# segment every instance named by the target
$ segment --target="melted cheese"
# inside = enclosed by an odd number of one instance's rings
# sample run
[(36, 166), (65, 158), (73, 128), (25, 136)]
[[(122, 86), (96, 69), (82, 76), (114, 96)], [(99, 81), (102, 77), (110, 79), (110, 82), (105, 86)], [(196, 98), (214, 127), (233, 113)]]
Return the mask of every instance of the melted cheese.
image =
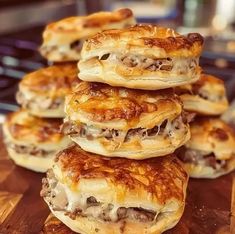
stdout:
[(117, 210), (121, 207), (117, 205), (114, 205), (112, 210), (110, 211), (109, 216), (112, 222), (114, 222), (118, 220)]
[[(120, 54), (114, 53), (110, 53), (109, 58), (108, 56), (107, 60), (113, 63), (122, 63), (122, 58), (126, 56), (134, 59), (135, 63), (137, 64), (136, 67), (139, 67), (144, 69), (152, 64), (154, 64), (154, 58), (150, 58), (136, 54), (124, 54), (118, 53)], [(181, 72), (179, 71), (183, 71), (186, 73), (191, 71), (189, 70), (195, 69), (199, 64), (199, 58), (197, 57), (193, 57), (194, 61), (195, 59), (195, 64), (192, 60), (192, 58), (176, 58), (172, 57), (172, 67), (171, 72), (176, 73)], [(149, 60), (148, 63), (148, 65), (146, 65), (146, 59)], [(105, 53), (100, 56), (99, 57), (100, 60), (101, 58)], [(145, 62), (144, 63), (141, 61), (145, 60)], [(161, 59), (163, 58), (158, 58)]]
[(88, 206), (87, 203), (87, 198), (91, 197), (93, 195), (83, 193), (75, 192), (71, 190), (64, 184), (60, 182), (59, 181), (53, 191), (56, 195), (55, 199), (54, 197), (53, 200), (53, 204), (51, 205), (59, 206), (63, 205), (65, 207), (66, 202), (67, 200), (67, 205), (66, 210), (72, 212), (77, 208), (81, 209), (85, 215), (90, 216), (99, 219), (101, 215), (102, 217), (105, 211), (106, 213), (107, 211), (107, 217), (109, 217), (111, 221), (112, 222), (116, 222), (118, 219), (117, 210), (121, 207), (126, 207), (120, 204), (116, 204), (100, 203), (100, 205), (92, 206)]
[(86, 203), (87, 197), (82, 194), (78, 194), (78, 193), (73, 191), (69, 189), (68, 188), (67, 186), (63, 185), (63, 187), (68, 199), (68, 205), (67, 209), (72, 212), (73, 211), (78, 207), (82, 209), (86, 209)]

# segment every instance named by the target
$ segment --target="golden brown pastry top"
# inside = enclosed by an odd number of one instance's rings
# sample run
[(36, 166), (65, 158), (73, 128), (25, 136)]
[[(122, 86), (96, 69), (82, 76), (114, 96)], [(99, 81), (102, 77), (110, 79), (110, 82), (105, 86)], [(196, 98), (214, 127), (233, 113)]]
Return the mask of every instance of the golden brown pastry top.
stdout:
[(202, 75), (201, 73), (201, 77), (200, 79), (197, 83), (201, 84), (208, 83), (213, 84), (217, 84), (224, 85), (224, 84), (223, 80), (220, 79), (212, 75), (203, 73)]
[[(118, 43), (119, 46), (133, 47), (152, 48), (153, 50), (157, 48), (161, 48), (162, 49), (171, 56), (199, 56), (201, 52), (203, 43), (203, 38), (200, 34), (196, 33), (191, 33), (185, 36), (179, 34), (172, 29), (168, 28), (161, 27), (154, 25), (142, 25), (138, 24), (129, 28), (121, 29), (116, 29), (106, 30), (88, 39), (84, 44), (83, 49), (83, 53), (91, 51), (99, 48), (106, 47), (114, 43)], [(183, 49), (184, 53), (182, 54)]]
[(212, 95), (215, 95), (226, 96), (226, 92), (223, 80), (220, 79), (212, 75), (206, 74), (201, 74), (200, 79), (196, 82), (192, 84), (181, 86), (175, 88), (177, 94), (182, 94), (187, 93), (195, 95), (198, 94), (199, 90), (202, 89), (203, 89)]
[(213, 152), (218, 159), (227, 159), (234, 155), (235, 151), (235, 134), (232, 128), (220, 119), (218, 118), (212, 118), (204, 117), (202, 118), (197, 118), (191, 125), (191, 138), (186, 144), (187, 148), (189, 148), (207, 152), (209, 153)]
[(91, 83), (82, 81), (76, 88), (76, 92), (69, 96), (67, 99), (66, 111), (69, 116), (76, 112), (85, 113), (90, 120), (100, 122), (104, 122), (113, 120), (117, 120), (138, 121), (141, 115), (145, 114), (158, 113), (166, 113), (169, 111), (173, 111), (177, 115), (181, 114), (182, 107), (181, 103), (179, 99), (173, 92), (174, 91), (170, 89), (166, 89), (163, 91), (147, 91), (130, 89), (119, 87), (112, 87), (108, 85), (99, 83)]
[(81, 179), (92, 179), (102, 178), (110, 182), (116, 186), (120, 185), (124, 187), (128, 190), (146, 191), (152, 195), (154, 200), (158, 200), (159, 203), (164, 204), (165, 201), (172, 198), (183, 201), (183, 195), (182, 184), (187, 183), (187, 175), (177, 158), (172, 155), (163, 157), (160, 157), (152, 159), (139, 161), (119, 158), (110, 158), (104, 157), (83, 151), (77, 146), (72, 146), (62, 151), (57, 155), (56, 162), (64, 175), (64, 179), (75, 186), (78, 184)]
[(96, 13), (86, 16), (78, 16), (66, 18), (61, 20), (54, 23), (49, 24), (46, 29), (61, 32), (61, 31), (66, 32), (76, 31), (80, 31), (85, 28), (92, 28), (101, 27), (107, 24), (118, 22), (127, 19), (134, 16), (130, 9), (124, 8), (125, 9), (120, 9), (116, 11), (112, 12), (100, 12)]
[(40, 118), (29, 115), (27, 111), (23, 110), (19, 110), (19, 111), (11, 113), (6, 116), (5, 124), (8, 130), (12, 137), (16, 140), (25, 141), (26, 142), (33, 139), (35, 140), (35, 143), (47, 143), (45, 142), (55, 143), (59, 142), (64, 136), (60, 133), (60, 125), (64, 122), (60, 119)]
[[(194, 122), (191, 125), (191, 134), (192, 132), (191, 138), (193, 139), (197, 137), (201, 137), (206, 136), (207, 138), (211, 138), (215, 141), (227, 143), (225, 142), (230, 138), (234, 138), (235, 140), (235, 136), (234, 132), (231, 127), (230, 127), (224, 122), (218, 118), (209, 118), (203, 117), (205, 118), (199, 118)], [(234, 147), (235, 149), (235, 144)]]
[(63, 64), (55, 65), (37, 70), (24, 76), (20, 84), (20, 89), (23, 93), (25, 90), (30, 91), (36, 93), (37, 95), (41, 95), (53, 98), (58, 97), (63, 97), (70, 92), (74, 86), (80, 82), (77, 76), (78, 71), (77, 68), (76, 63), (65, 63)]

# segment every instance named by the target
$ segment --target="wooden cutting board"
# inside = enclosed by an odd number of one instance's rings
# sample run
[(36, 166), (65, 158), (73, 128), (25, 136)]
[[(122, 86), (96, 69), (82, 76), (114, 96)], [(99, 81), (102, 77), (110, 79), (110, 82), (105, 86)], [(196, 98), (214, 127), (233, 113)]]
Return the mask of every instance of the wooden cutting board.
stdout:
[[(51, 215), (47, 207), (39, 194), (41, 187), (41, 180), (44, 175), (32, 172), (14, 165), (12, 161), (9, 159), (0, 134), (0, 234), (50, 234), (54, 233), (59, 234), (71, 234), (75, 233), (70, 230), (57, 219)], [(199, 180), (193, 179), (189, 181), (188, 191), (185, 211), (181, 220), (176, 227), (166, 232), (166, 234), (235, 234), (235, 171), (233, 173), (214, 180)]]

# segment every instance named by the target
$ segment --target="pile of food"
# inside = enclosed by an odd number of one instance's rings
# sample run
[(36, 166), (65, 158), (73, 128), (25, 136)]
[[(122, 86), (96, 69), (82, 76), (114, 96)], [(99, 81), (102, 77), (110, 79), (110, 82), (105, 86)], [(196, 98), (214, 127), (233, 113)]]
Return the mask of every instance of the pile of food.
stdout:
[(9, 155), (17, 165), (33, 170), (48, 173), (42, 182), (41, 195), (54, 215), (67, 226), (75, 232), (83, 234), (131, 234), (135, 233), (156, 234), (161, 233), (175, 226), (179, 221), (184, 211), (187, 187), (189, 177), (204, 178), (215, 178), (231, 172), (235, 167), (235, 135), (231, 127), (220, 119), (220, 115), (224, 113), (228, 107), (224, 84), (220, 79), (202, 72), (199, 63), (203, 45), (203, 37), (197, 33), (181, 35), (171, 29), (148, 24), (137, 24), (130, 9), (122, 9), (114, 12), (101, 12), (87, 16), (67, 18), (47, 26), (43, 34), (43, 44), (40, 49), (41, 54), (54, 65), (39, 70), (25, 76), (20, 83), (16, 99), (23, 109), (8, 116), (3, 126), (6, 145)]

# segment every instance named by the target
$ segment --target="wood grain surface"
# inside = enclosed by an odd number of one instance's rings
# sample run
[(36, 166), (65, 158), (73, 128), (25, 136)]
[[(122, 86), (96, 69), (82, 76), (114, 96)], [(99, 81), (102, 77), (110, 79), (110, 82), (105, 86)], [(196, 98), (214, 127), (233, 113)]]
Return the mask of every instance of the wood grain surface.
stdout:
[[(41, 187), (41, 180), (44, 175), (32, 172), (14, 165), (12, 161), (8, 158), (5, 148), (0, 135), (0, 234), (50, 234), (54, 233), (59, 234), (73, 234), (73, 232), (64, 225), (57, 219), (51, 215), (48, 208), (39, 195)], [(176, 227), (166, 232), (166, 234), (235, 234), (235, 172), (214, 180), (201, 180), (191, 179), (189, 182), (187, 198), (185, 211), (182, 218)]]

